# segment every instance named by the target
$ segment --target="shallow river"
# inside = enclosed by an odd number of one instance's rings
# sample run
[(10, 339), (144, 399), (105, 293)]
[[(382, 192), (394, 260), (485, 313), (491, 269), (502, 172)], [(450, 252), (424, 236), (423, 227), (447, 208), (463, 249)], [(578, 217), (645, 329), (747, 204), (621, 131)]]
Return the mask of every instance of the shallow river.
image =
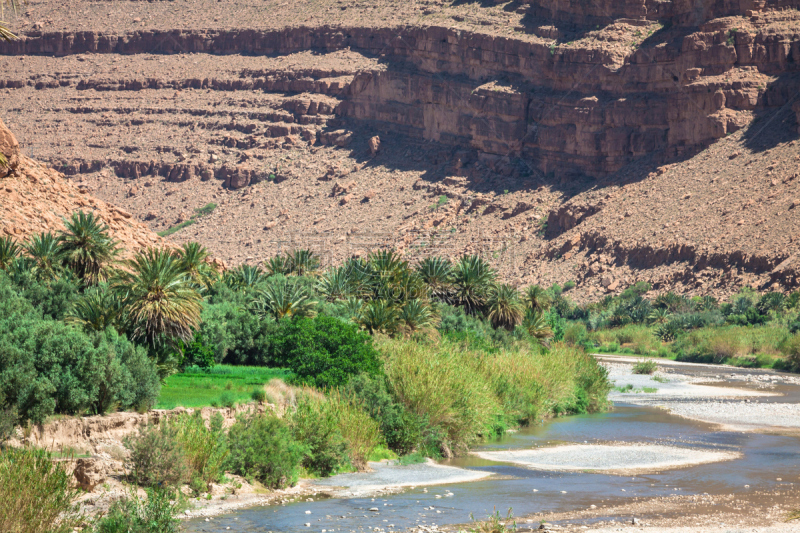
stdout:
[(483, 519), (496, 508), (503, 514), (511, 507), (516, 516), (546, 511), (566, 511), (586, 508), (593, 504), (623, 502), (635, 497), (649, 497), (676, 494), (723, 494), (772, 489), (799, 481), (796, 474), (800, 465), (800, 439), (783, 436), (715, 431), (714, 426), (681, 418), (655, 408), (618, 404), (610, 413), (566, 417), (528, 428), (481, 447), (482, 451), (525, 449), (571, 443), (630, 443), (663, 444), (702, 450), (731, 451), (742, 454), (739, 459), (634, 476), (611, 475), (587, 471), (571, 472), (542, 471), (486, 460), (471, 456), (451, 460), (444, 464), (469, 470), (491, 473), (490, 477), (474, 481), (409, 488), (392, 495), (353, 497), (362, 487), (390, 480), (396, 483), (420, 483), (431, 470), (426, 464), (392, 468), (382, 467), (373, 474), (346, 474), (320, 481), (327, 488), (339, 486), (342, 497), (239, 510), (207, 522), (200, 518), (187, 521), (184, 526), (191, 532), (226, 531), (292, 533), (346, 533), (380, 529), (389, 532), (420, 525), (443, 525), (469, 522), (471, 513)]

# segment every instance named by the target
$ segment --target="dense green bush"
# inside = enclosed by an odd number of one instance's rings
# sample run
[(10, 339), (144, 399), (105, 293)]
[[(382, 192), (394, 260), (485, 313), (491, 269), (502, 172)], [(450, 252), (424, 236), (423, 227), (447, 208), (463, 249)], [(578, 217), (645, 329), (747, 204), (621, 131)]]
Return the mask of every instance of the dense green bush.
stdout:
[(16, 294), (5, 276), (0, 273), (0, 399), (5, 407), (15, 407), (22, 420), (42, 421), (51, 414), (103, 413), (112, 408), (149, 408), (155, 403), (160, 387), (154, 365), (149, 360), (145, 350), (137, 347), (111, 329), (104, 332), (87, 333), (58, 321), (44, 318), (30, 303)]
[(192, 340), (184, 343), (182, 340), (178, 340), (177, 346), (179, 353), (179, 367), (183, 369), (190, 366), (195, 366), (201, 368), (208, 368), (212, 367), (216, 364), (215, 355), (216, 350), (214, 346), (208, 343), (199, 332), (195, 332)]
[(305, 446), (305, 452), (302, 464), (309, 471), (320, 476), (328, 476), (336, 473), (348, 466), (349, 460), (347, 444), (341, 431), (338, 418), (330, 403), (323, 398), (317, 398), (306, 392), (298, 398), (296, 409), (290, 416), (290, 423), (294, 438)]
[(0, 453), (0, 531), (7, 533), (70, 533), (84, 522), (84, 518), (73, 503), (79, 493), (73, 486), (73, 476), (66, 471), (65, 464), (52, 461), (49, 453), (35, 448), (14, 448), (6, 447)]
[(208, 345), (215, 347), (215, 358), (217, 363), (252, 365), (265, 365), (269, 363), (270, 334), (278, 327), (274, 320), (261, 320), (247, 309), (254, 296), (254, 290), (241, 288), (238, 292), (223, 283), (217, 283), (202, 312), (199, 333)]
[(332, 317), (318, 316), (313, 318), (283, 319), (271, 339), (271, 356), (270, 361), (272, 365), (291, 369), (295, 374), (297, 382), (320, 388), (326, 388), (344, 386), (352, 376), (362, 373), (376, 375), (382, 372), (378, 354), (372, 344), (372, 338), (354, 325)]
[(272, 415), (251, 414), (240, 416), (230, 429), (228, 435), (229, 454), (226, 461), (226, 468), (232, 472), (250, 479), (254, 479), (271, 488), (281, 488), (295, 484), (299, 476), (299, 467), (305, 451), (304, 446), (296, 441), (292, 435), (292, 431), (286, 422)]
[(94, 533), (176, 533), (179, 529), (180, 520), (176, 518), (177, 510), (177, 503), (172, 502), (169, 492), (163, 488), (154, 487), (146, 489), (146, 497), (139, 497), (135, 489), (131, 489), (128, 496), (114, 502), (106, 515), (95, 521), (94, 526)]

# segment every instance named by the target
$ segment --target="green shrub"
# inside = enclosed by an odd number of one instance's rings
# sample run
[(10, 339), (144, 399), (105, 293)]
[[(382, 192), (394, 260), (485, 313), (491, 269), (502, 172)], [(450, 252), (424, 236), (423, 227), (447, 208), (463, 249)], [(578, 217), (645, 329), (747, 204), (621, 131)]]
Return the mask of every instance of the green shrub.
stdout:
[(13, 448), (7, 447), (0, 451), (0, 531), (7, 533), (70, 533), (84, 522), (84, 517), (80, 515), (73, 501), (79, 492), (73, 488), (72, 475), (66, 471), (64, 463), (53, 462), (47, 452), (34, 448)]
[(380, 425), (372, 419), (362, 403), (349, 396), (336, 391), (331, 391), (328, 395), (327, 400), (336, 419), (340, 431), (347, 445), (347, 452), (350, 464), (359, 470), (366, 470), (368, 461), (373, 451), (379, 446), (385, 446), (385, 440), (380, 430)]
[(160, 387), (155, 366), (148, 358), (145, 349), (134, 345), (111, 329), (104, 332), (87, 333), (60, 322), (44, 318), (26, 301), (15, 294), (4, 275), (0, 274), (0, 394), (6, 407), (15, 407), (22, 421), (42, 422), (46, 417), (55, 413), (71, 414), (102, 413), (113, 408), (149, 408), (155, 403)]
[(295, 440), (287, 423), (273, 415), (252, 414), (238, 417), (236, 422), (230, 429), (228, 435), (229, 454), (225, 465), (232, 473), (257, 480), (269, 488), (282, 488), (295, 484), (299, 476), (299, 467), (306, 448)]
[(347, 451), (347, 443), (338, 424), (338, 418), (330, 403), (322, 398), (307, 391), (298, 398), (296, 409), (290, 416), (290, 422), (294, 438), (305, 446), (305, 453), (302, 464), (310, 472), (320, 476), (329, 476), (338, 472), (349, 465), (349, 457)]
[(215, 347), (215, 362), (243, 365), (266, 365), (269, 361), (270, 334), (278, 327), (274, 320), (261, 320), (247, 309), (252, 299), (252, 294), (259, 285), (249, 288), (245, 286), (238, 291), (231, 288), (224, 283), (216, 283), (201, 313), (201, 322), (199, 333), (208, 345)]
[(266, 402), (267, 398), (266, 391), (262, 389), (254, 389), (251, 394), (251, 398), (255, 401), (259, 403), (263, 403)]
[(565, 327), (563, 341), (569, 345), (576, 346), (583, 344), (588, 339), (588, 333), (586, 328), (581, 322), (571, 322)]
[(177, 344), (178, 350), (178, 366), (182, 369), (191, 366), (195, 366), (201, 368), (212, 368), (216, 363), (215, 356), (216, 352), (216, 348), (205, 340), (201, 333), (195, 332), (191, 341), (186, 343), (179, 339)]
[(217, 412), (212, 416), (207, 426), (198, 409), (193, 415), (184, 414), (169, 422), (175, 426), (177, 440), (183, 448), (186, 459), (193, 471), (193, 477), (199, 478), (207, 487), (213, 482), (219, 482), (223, 475), (223, 467), (225, 459), (228, 454), (223, 426), (223, 416)]
[(231, 408), (235, 408), (236, 404), (235, 398), (233, 394), (229, 392), (223, 392), (220, 396), (218, 404), (222, 407)]
[(176, 503), (172, 503), (169, 492), (161, 488), (154, 487), (145, 489), (147, 494), (145, 498), (140, 498), (136, 490), (132, 488), (128, 496), (113, 503), (107, 514), (94, 523), (94, 533), (177, 533), (180, 521), (177, 517)]
[(367, 334), (358, 330), (356, 326), (331, 317), (319, 316), (314, 318), (286, 319), (282, 320), (278, 329), (272, 337), (272, 365), (290, 368), (296, 374), (296, 382), (319, 388), (327, 388), (344, 386), (352, 376), (362, 373), (376, 375), (381, 372), (381, 365), (371, 337)]
[(131, 474), (131, 478), (138, 484), (147, 487), (157, 486), (174, 487), (189, 481), (191, 477), (191, 467), (186, 451), (178, 437), (179, 427), (168, 420), (163, 420), (157, 425), (151, 425), (140, 429), (136, 435), (128, 437), (124, 440), (124, 444), (130, 451), (127, 467)]
[(652, 360), (641, 360), (634, 365), (632, 369), (632, 373), (637, 374), (652, 375), (657, 369), (657, 363)]
[(800, 334), (794, 334), (787, 338), (780, 348), (783, 354), (787, 356), (792, 367), (796, 369), (800, 369)]
[(362, 374), (352, 378), (345, 388), (345, 393), (360, 400), (372, 417), (380, 424), (380, 428), (390, 449), (401, 455), (406, 455), (421, 445), (423, 428), (425, 424), (401, 404), (394, 399), (387, 390), (384, 376), (371, 376)]

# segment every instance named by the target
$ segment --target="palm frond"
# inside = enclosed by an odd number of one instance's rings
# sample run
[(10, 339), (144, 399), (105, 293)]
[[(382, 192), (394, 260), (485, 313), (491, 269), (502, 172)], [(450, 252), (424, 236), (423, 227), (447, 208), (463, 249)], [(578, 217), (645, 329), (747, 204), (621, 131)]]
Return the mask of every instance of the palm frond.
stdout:
[(76, 275), (88, 285), (94, 285), (106, 276), (106, 268), (113, 263), (120, 250), (118, 242), (109, 236), (109, 228), (91, 212), (88, 213), (81, 211), (73, 214), (70, 219), (64, 221), (66, 229), (60, 233), (58, 240), (65, 264), (71, 268)]
[(285, 279), (280, 279), (267, 285), (258, 291), (258, 296), (253, 303), (253, 310), (261, 316), (271, 316), (278, 320), (285, 317), (312, 317), (316, 315), (316, 308), (317, 302), (313, 300), (305, 289), (298, 284), (290, 283)]
[(513, 330), (516, 325), (522, 322), (524, 314), (524, 306), (519, 297), (518, 291), (509, 285), (505, 284), (501, 284), (493, 289), (487, 301), (488, 318), (491, 322), (494, 328), (498, 328), (502, 327), (509, 330)]
[(182, 271), (176, 258), (169, 251), (151, 248), (138, 254), (126, 264), (128, 271), (119, 272), (111, 285), (125, 308), (125, 317), (134, 337), (145, 340), (155, 346), (160, 338), (165, 338), (170, 341), (180, 339), (186, 341), (193, 337), (192, 331), (199, 325), (202, 298), (194, 286), (190, 277)]

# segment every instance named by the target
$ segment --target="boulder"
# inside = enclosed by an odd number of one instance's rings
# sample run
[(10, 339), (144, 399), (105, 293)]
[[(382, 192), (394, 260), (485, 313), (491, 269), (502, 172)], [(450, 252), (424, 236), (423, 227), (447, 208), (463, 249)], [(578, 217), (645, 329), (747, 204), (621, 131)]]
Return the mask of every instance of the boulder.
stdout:
[(368, 144), (370, 152), (373, 156), (377, 154), (380, 148), (381, 141), (379, 136), (375, 136), (369, 139)]
[(5, 125), (0, 118), (0, 153), (2, 153), (7, 162), (7, 166), (0, 168), (0, 177), (4, 177), (19, 166), (20, 160), (19, 145), (14, 135)]

